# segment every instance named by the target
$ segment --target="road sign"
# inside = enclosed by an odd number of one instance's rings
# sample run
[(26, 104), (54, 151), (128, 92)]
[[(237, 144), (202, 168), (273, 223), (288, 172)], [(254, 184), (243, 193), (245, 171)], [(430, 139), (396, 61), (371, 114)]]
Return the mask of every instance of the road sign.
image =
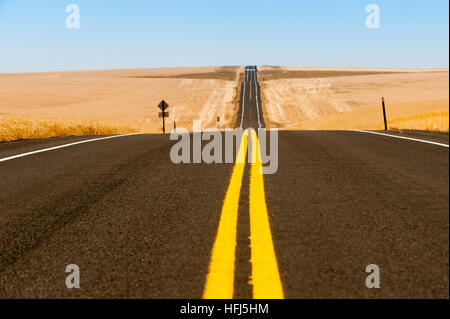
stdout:
[(158, 106), (161, 110), (161, 111), (165, 112), (164, 111), (169, 108), (169, 106), (163, 99)]
[(160, 108), (162, 112), (159, 112), (159, 118), (162, 118), (163, 120), (163, 134), (165, 134), (165, 118), (169, 117), (169, 113), (165, 111), (167, 110), (169, 106), (168, 103), (163, 100), (158, 104), (158, 108)]

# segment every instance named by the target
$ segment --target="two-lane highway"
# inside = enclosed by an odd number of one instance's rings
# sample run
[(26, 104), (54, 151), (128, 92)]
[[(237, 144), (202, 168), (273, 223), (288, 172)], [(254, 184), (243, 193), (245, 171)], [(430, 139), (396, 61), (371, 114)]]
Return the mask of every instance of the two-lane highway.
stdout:
[(260, 92), (260, 86), (258, 81), (257, 70), (257, 66), (247, 66), (245, 70), (244, 81), (241, 86), (241, 100), (239, 112), (239, 118), (237, 122), (237, 126), (243, 129), (252, 128), (256, 129), (260, 128), (264, 128), (265, 126), (261, 105)]
[[(222, 198), (213, 198), (224, 195), (231, 168), (229, 164), (199, 165), (175, 165), (170, 161), (169, 152), (173, 143), (164, 135), (136, 135), (81, 144), (28, 156), (0, 163), (0, 297), (112, 297), (169, 298), (202, 297), (211, 248), (214, 240)], [(9, 156), (14, 148), (26, 152), (72, 142), (78, 138), (0, 143), (0, 157)], [(65, 285), (66, 267), (70, 264), (78, 264), (81, 275), (81, 289), (68, 290)]]
[[(99, 137), (77, 137), (0, 143), (0, 298), (54, 297), (201, 298), (260, 298), (348, 298), (448, 298), (449, 198), (449, 168), (448, 135), (425, 133), (389, 133), (403, 138), (353, 131), (320, 132), (308, 131), (279, 131), (278, 173), (271, 175), (259, 175), (260, 162), (238, 161), (234, 164), (172, 164), (169, 154), (173, 143), (167, 135), (134, 135), (77, 143)], [(256, 128), (265, 127), (256, 67), (246, 67), (236, 127)], [(81, 289), (66, 289), (66, 267), (69, 263), (80, 266)], [(366, 288), (366, 266), (374, 263), (380, 268), (380, 289)], [(256, 155), (257, 135), (249, 131), (242, 139)], [(243, 146), (237, 157), (242, 159), (248, 152)]]

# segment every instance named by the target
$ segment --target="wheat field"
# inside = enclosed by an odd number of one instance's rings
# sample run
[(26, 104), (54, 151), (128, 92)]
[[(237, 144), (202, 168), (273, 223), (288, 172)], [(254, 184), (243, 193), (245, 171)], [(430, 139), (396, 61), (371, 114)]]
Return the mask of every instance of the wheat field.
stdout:
[(104, 135), (117, 134), (134, 133), (139, 130), (136, 128), (107, 124), (96, 121), (88, 120), (47, 119), (42, 119), (25, 117), (9, 116), (2, 116), (0, 119), (0, 142), (5, 141), (9, 141), (25, 139), (59, 137), (76, 136), (91, 135)]
[[(404, 117), (396, 118), (388, 122), (389, 129), (396, 130), (406, 129), (407, 130), (419, 130), (432, 131), (449, 132), (449, 111), (442, 111), (440, 112), (432, 112), (410, 116)], [(381, 124), (379, 128), (383, 127)]]
[[(170, 105), (169, 116), (166, 120), (166, 128), (171, 129), (176, 121), (177, 128), (184, 128), (188, 131), (192, 130), (193, 120), (201, 120), (204, 128), (215, 127), (217, 116), (221, 119), (221, 127), (233, 127), (239, 101), (239, 78), (243, 71), (243, 67), (194, 67), (186, 68), (110, 70), (96, 71), (78, 71), (14, 74), (0, 74), (0, 120), (1, 140), (17, 138), (29, 138), (94, 133), (98, 134), (127, 132), (135, 127), (140, 133), (162, 133), (162, 123), (158, 115), (160, 111), (157, 106), (163, 99)], [(3, 116), (26, 118), (16, 120), (12, 118), (1, 120)], [(36, 131), (36, 127), (42, 128), (43, 132)], [(44, 121), (46, 125), (38, 119), (53, 119)]]
[(381, 105), (382, 97), (386, 99), (386, 106), (388, 123), (392, 123), (393, 127), (407, 127), (412, 129), (449, 130), (445, 125), (445, 120), (431, 112), (448, 112), (449, 89), (449, 76), (448, 69), (394, 69), (326, 68), (285, 67), (277, 69), (266, 68), (260, 68), (261, 74), (273, 75), (274, 79), (262, 77), (261, 88), (265, 120), (268, 126), (286, 129), (331, 130), (364, 129), (368, 130), (379, 129), (379, 124), (383, 122)]

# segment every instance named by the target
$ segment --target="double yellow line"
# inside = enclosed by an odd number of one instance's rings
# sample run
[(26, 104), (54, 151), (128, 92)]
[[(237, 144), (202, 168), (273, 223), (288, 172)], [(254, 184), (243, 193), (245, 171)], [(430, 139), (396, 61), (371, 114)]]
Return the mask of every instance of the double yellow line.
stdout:
[[(265, 198), (264, 186), (260, 148), (255, 130), (250, 130), (250, 135), (252, 148), (250, 186), (250, 203), (249, 208), (250, 220), (251, 259), (252, 269), (251, 282), (253, 286), (253, 299), (282, 299), (284, 296), (273, 243)], [(203, 297), (207, 299), (232, 299), (234, 290), (235, 254), (236, 249), (237, 225), (239, 200), (248, 145), (249, 134), (246, 130), (243, 135), (236, 161), (223, 205), (218, 229), (213, 249)]]

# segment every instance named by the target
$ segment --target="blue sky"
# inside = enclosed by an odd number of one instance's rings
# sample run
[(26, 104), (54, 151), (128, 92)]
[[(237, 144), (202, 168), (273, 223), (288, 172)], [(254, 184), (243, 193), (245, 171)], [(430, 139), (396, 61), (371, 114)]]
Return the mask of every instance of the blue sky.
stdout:
[[(301, 65), (336, 66), (404, 67), (449, 67), (449, 4), (447, 0), (342, 0), (244, 0), (82, 0), (0, 0), (0, 72), (21, 72), (65, 70), (220, 65)], [(65, 25), (66, 16), (65, 7), (72, 2), (80, 7), (81, 29), (67, 29)], [(381, 29), (368, 29), (365, 24), (367, 14), (365, 8), (371, 2), (380, 6)]]

